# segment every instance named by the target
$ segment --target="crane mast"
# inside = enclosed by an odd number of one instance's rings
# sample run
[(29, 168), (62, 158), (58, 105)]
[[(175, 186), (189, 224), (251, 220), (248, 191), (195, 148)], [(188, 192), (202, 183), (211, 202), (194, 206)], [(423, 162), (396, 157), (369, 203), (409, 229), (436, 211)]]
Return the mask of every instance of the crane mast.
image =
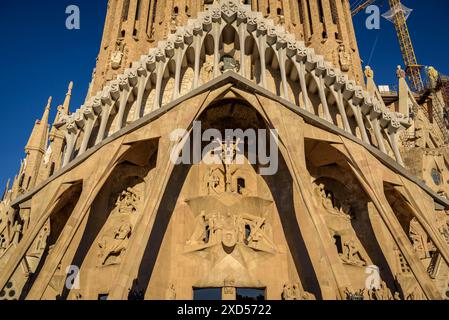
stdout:
[[(400, 0), (388, 0), (392, 13), (393, 13), (392, 20), (395, 26), (400, 47), (410, 85), (413, 91), (417, 92), (421, 92), (425, 89), (421, 75), (421, 70), (422, 66), (418, 64), (408, 28), (405, 15), (402, 4)], [(354, 16), (370, 5), (376, 2), (376, 0), (367, 0), (352, 11), (352, 15)]]
[(423, 81), (421, 75), (421, 70), (422, 66), (418, 64), (413, 45), (411, 39), (406, 20), (405, 14), (400, 0), (389, 0), (390, 7), (393, 12), (393, 19), (399, 42), (406, 70), (412, 89), (417, 92), (421, 92), (424, 90), (424, 86)]

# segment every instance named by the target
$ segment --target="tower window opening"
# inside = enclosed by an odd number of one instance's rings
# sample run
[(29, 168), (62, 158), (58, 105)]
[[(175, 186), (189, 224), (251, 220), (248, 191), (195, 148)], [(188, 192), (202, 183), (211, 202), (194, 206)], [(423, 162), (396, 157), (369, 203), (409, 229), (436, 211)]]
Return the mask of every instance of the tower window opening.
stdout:
[(140, 18), (141, 4), (141, 0), (138, 0), (137, 5), (135, 19), (137, 22)]
[(311, 16), (312, 18), (310, 2), (309, 1), (305, 2), (307, 3), (307, 10), (309, 19), (308, 19), (310, 31), (310, 35), (309, 36), (313, 35), (314, 31)]
[(122, 17), (122, 21), (127, 21), (128, 19), (130, 4), (130, 0), (125, 0), (124, 4)]
[(323, 23), (324, 21), (324, 13), (322, 1), (323, 0), (319, 0), (318, 2), (318, 6), (319, 14), (320, 22)]
[(336, 0), (331, 0), (330, 3), (331, 12), (332, 20), (333, 24), (337, 24), (338, 19), (338, 15), (336, 3)]
[(138, 33), (137, 29), (134, 29), (133, 31), (133, 35), (135, 38), (138, 34)]
[(304, 20), (304, 14), (303, 9), (302, 0), (298, 0), (298, 16), (299, 24), (302, 24)]
[(121, 32), (121, 37), (124, 38), (126, 34), (126, 32), (127, 31), (123, 30)]
[(279, 16), (283, 15), (283, 11), (282, 13), (283, 10), (281, 8), (277, 8), (277, 15)]
[(152, 5), (150, 5), (149, 10), (147, 24), (146, 29), (147, 31), (147, 35), (152, 39), (154, 35), (154, 28), (156, 18), (157, 0), (153, 0), (152, 3)]
[(176, 5), (176, 7), (174, 7), (174, 14), (177, 15), (179, 14), (179, 9)]

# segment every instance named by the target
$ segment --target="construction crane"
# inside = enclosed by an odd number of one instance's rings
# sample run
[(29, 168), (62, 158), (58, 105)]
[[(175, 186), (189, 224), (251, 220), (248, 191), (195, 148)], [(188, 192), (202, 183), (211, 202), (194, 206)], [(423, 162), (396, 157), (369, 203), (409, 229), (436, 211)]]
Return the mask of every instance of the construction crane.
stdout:
[(378, 0), (369, 0), (359, 5), (355, 8), (352, 11), (352, 16), (354, 16), (358, 14), (360, 12), (365, 9), (370, 5), (377, 1)]
[[(388, 0), (392, 14), (392, 18), (397, 34), (406, 70), (410, 85), (413, 91), (417, 92), (421, 92), (425, 89), (421, 75), (422, 66), (418, 64), (414, 49), (406, 21), (406, 16), (402, 4), (400, 0)], [(367, 0), (355, 8), (352, 12), (353, 16), (375, 2), (377, 0)]]
[[(449, 102), (449, 78), (442, 75), (439, 76), (437, 85), (425, 87), (421, 73), (423, 66), (418, 64), (413, 45), (411, 39), (406, 20), (407, 20), (405, 9), (400, 0), (388, 0), (390, 8), (390, 15), (389, 19), (394, 23), (402, 54), (410, 86), (412, 90), (420, 94), (421, 108), (426, 116), (431, 120), (435, 120), (443, 136), (445, 145), (449, 143), (449, 131), (447, 130), (449, 123), (449, 111), (446, 107)], [(377, 0), (356, 1), (356, 6), (352, 11), (352, 15), (354, 16), (372, 4)], [(431, 100), (434, 106), (437, 111), (430, 114), (422, 105), (430, 96), (432, 96)], [(441, 99), (435, 91), (441, 90), (443, 99)], [(431, 78), (429, 74), (426, 75)]]

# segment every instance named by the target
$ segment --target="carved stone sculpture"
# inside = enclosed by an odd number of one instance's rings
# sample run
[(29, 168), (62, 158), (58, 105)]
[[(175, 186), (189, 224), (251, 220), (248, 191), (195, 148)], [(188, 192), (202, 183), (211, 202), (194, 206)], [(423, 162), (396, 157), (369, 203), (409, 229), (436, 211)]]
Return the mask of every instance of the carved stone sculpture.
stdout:
[(118, 228), (114, 233), (113, 236), (105, 236), (99, 244), (100, 249), (99, 258), (100, 266), (105, 266), (112, 265), (120, 263), (120, 257), (127, 248), (128, 241), (131, 234), (132, 228), (129, 223), (125, 223)]
[(133, 213), (137, 211), (137, 204), (140, 199), (140, 198), (137, 194), (133, 188), (128, 188), (120, 194), (117, 200), (116, 204), (116, 208), (118, 208), (118, 212), (124, 214), (129, 213)]
[(282, 299), (285, 300), (316, 300), (315, 296), (312, 294), (303, 290), (300, 285), (299, 283), (294, 283), (292, 284), (285, 284), (283, 288)]
[(394, 298), (390, 290), (384, 281), (383, 280), (378, 288), (374, 288), (368, 291), (368, 293), (370, 300), (384, 301), (385, 300), (394, 300)]
[(124, 56), (123, 52), (119, 51), (116, 51), (111, 54), (111, 65), (112, 69), (116, 70), (120, 68), (121, 66), (123, 56)]
[(220, 183), (220, 178), (215, 174), (213, 169), (210, 169), (209, 172), (207, 184), (208, 192), (209, 195), (213, 194), (217, 194), (219, 193), (217, 189), (219, 187)]
[(409, 232), (409, 236), (412, 243), (415, 251), (421, 260), (422, 259), (430, 258), (430, 254), (429, 252), (427, 240), (427, 236), (425, 232), (416, 218), (413, 218), (410, 223)]
[(350, 53), (348, 53), (345, 46), (344, 45), (340, 45), (338, 50), (340, 66), (341, 66), (341, 70), (344, 72), (348, 72), (350, 70), (351, 64), (351, 58)]
[(209, 214), (202, 211), (200, 215), (196, 217), (194, 230), (190, 238), (186, 244), (190, 251), (201, 250), (222, 243), (222, 245), (230, 249), (234, 248), (238, 244), (243, 245), (256, 250), (270, 252), (276, 251), (276, 247), (273, 242), (272, 227), (264, 217), (259, 217), (248, 214), (230, 214), (232, 213), (223, 214), (214, 212)]
[(174, 284), (171, 284), (167, 290), (166, 295), (166, 300), (176, 300), (176, 290)]
[(366, 266), (366, 262), (363, 258), (359, 249), (354, 240), (350, 240), (346, 242), (345, 242), (343, 246), (343, 253), (339, 255), (343, 261), (344, 262), (348, 264), (359, 266)]
[(350, 202), (347, 200), (343, 201), (340, 205), (334, 205), (334, 202), (330, 194), (326, 192), (324, 184), (320, 184), (315, 186), (315, 192), (320, 200), (321, 199), (322, 204), (327, 211), (331, 214), (342, 218), (352, 220), (351, 212), (352, 208)]
[(345, 292), (347, 301), (348, 300), (364, 300), (365, 293), (365, 289), (361, 289), (356, 291), (349, 290), (349, 288), (346, 288)]

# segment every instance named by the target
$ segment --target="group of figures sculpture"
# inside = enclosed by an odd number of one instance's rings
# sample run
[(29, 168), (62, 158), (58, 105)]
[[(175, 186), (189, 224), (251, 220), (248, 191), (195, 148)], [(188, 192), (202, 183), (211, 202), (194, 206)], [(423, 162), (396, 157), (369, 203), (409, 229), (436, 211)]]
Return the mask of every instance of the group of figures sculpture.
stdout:
[[(346, 226), (346, 228), (352, 232), (352, 228), (350, 223), (354, 218), (350, 201), (347, 199), (343, 201), (336, 199), (332, 193), (326, 190), (324, 184), (315, 185), (315, 192), (322, 204), (328, 214), (337, 217), (342, 218), (344, 222), (341, 224)], [(339, 255), (343, 263), (356, 266), (362, 267), (366, 266), (367, 263), (359, 243), (356, 239), (355, 235), (350, 237), (340, 238), (343, 243), (335, 244), (341, 247)]]
[(292, 283), (290, 284), (285, 284), (283, 288), (282, 297), (283, 300), (316, 300), (315, 296), (312, 294), (303, 290), (300, 285), (299, 283)]
[(351, 210), (351, 206), (348, 200), (343, 201), (339, 202), (334, 199), (332, 194), (326, 190), (324, 184), (320, 184), (315, 186), (315, 191), (318, 197), (321, 201), (325, 209), (330, 213), (337, 216), (350, 220), (353, 218)]
[(105, 266), (116, 265), (120, 263), (122, 257), (128, 246), (129, 239), (131, 235), (133, 228), (131, 221), (132, 215), (137, 213), (138, 205), (140, 198), (136, 191), (132, 188), (128, 188), (118, 195), (112, 215), (113, 216), (121, 217), (121, 223), (117, 225), (109, 232), (102, 236), (98, 244), (99, 249), (98, 258), (98, 266)]
[(5, 231), (0, 234), (0, 256), (12, 245), (16, 245), (19, 243), (21, 235), (22, 235), (22, 224), (17, 220), (13, 221), (8, 221), (6, 227), (5, 225), (4, 230)]
[(259, 251), (274, 252), (276, 247), (272, 240), (273, 236), (272, 226), (267, 221), (266, 217), (259, 217), (245, 213), (237, 214), (228, 213), (224, 214), (217, 212), (207, 214), (203, 210), (200, 215), (196, 218), (194, 231), (187, 243), (187, 248), (192, 251), (201, 250), (221, 243), (228, 248), (232, 248), (239, 244)]

